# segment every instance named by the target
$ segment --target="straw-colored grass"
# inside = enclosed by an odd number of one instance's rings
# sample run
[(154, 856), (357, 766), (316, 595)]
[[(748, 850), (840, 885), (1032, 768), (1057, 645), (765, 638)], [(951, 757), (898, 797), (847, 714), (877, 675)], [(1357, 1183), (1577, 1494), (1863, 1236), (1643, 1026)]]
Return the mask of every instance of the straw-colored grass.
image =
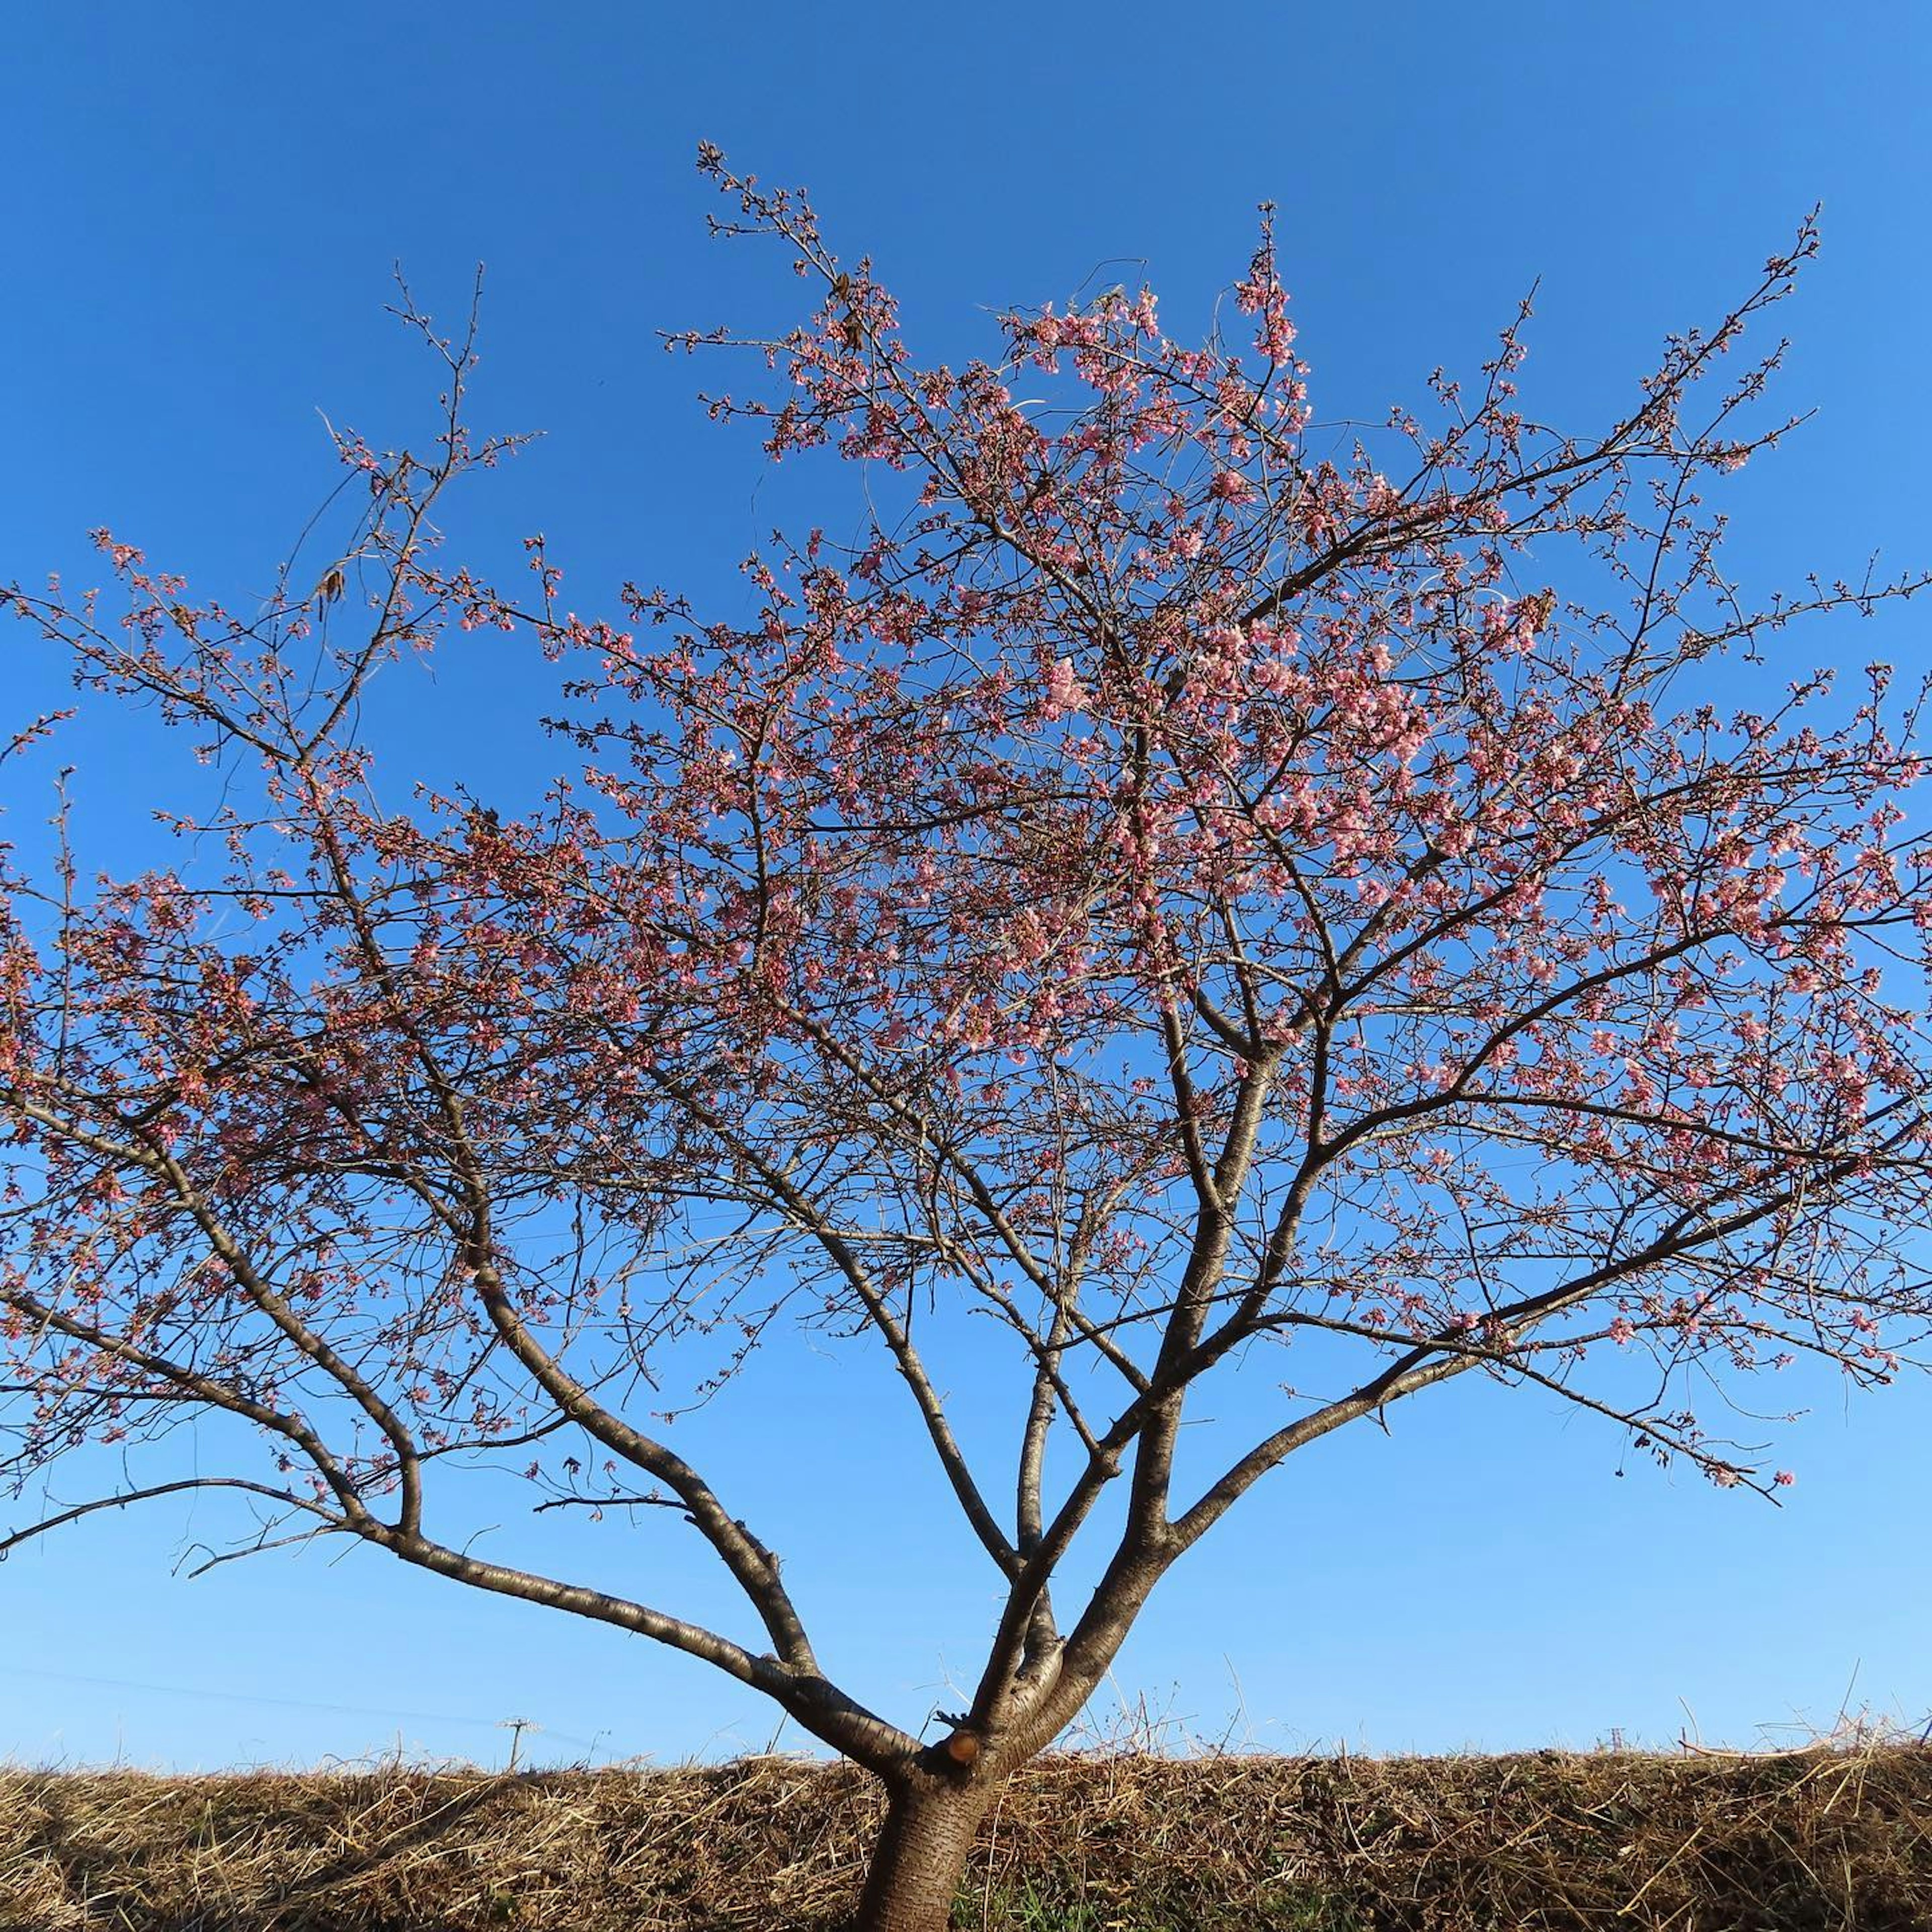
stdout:
[[(1052, 1758), (1018, 1778), (982, 1834), (954, 1923), (1035, 1932), (1462, 1932), (1462, 1928), (1670, 1928), (1673, 1932), (1918, 1932), (1932, 1927), (1932, 1748), (1871, 1742), (1780, 1754), (1682, 1756), (1612, 1754), (1394, 1759), (1118, 1754)], [(362, 1773), (164, 1778), (128, 1772), (0, 1771), (0, 1926), (56, 1932), (502, 1932), (520, 1927), (572, 1932), (830, 1932), (850, 1906), (878, 1808), (876, 1795), (856, 1772), (800, 1760), (766, 1756), (710, 1769), (496, 1774), (394, 1767)]]

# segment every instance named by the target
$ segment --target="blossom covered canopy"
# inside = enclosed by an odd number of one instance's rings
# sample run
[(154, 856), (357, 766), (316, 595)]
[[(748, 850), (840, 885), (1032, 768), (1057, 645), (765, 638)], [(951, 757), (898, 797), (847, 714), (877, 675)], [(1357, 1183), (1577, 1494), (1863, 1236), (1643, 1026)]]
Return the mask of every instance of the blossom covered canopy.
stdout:
[[(1009, 1588), (973, 1722), (1036, 1741), (1065, 1722), (1157, 1574), (1284, 1456), (1336, 1427), (1472, 1370), (1581, 1402), (1727, 1484), (1788, 1480), (1704, 1431), (1688, 1382), (1821, 1354), (1858, 1380), (1885, 1380), (1932, 1308), (1906, 1240), (1928, 1198), (1922, 973), (1932, 916), (1927, 839), (1906, 819), (1918, 703), (1874, 665), (1850, 694), (1792, 658), (1792, 623), (1914, 589), (1826, 584), (1751, 615), (1725, 578), (1701, 487), (1778, 438), (1757, 418), (1775, 352), (1724, 382), (1718, 371), (1815, 245), (1809, 227), (1717, 330), (1673, 340), (1621, 421), (1582, 440), (1538, 425), (1517, 401), (1522, 317), (1480, 375), (1346, 445), (1316, 422), (1268, 230), (1235, 293), (1238, 339), (1178, 345), (1146, 292), (1005, 317), (998, 358), (956, 370), (916, 362), (870, 268), (841, 268), (802, 200), (734, 177), (710, 154), (739, 234), (778, 238), (822, 298), (806, 323), (764, 350), (778, 398), (716, 400), (788, 461), (827, 445), (866, 470), (869, 524), (853, 544), (806, 532), (749, 560), (750, 621), (712, 622), (673, 592), (628, 588), (615, 620), (572, 613), (549, 544), (531, 538), (524, 591), (445, 561), (431, 512), (448, 485), (513, 446), (472, 440), (462, 412), (472, 350), (407, 308), (448, 371), (442, 439), (428, 459), (340, 441), (368, 507), (315, 590), (238, 613), (102, 535), (126, 610), (14, 588), (8, 601), (70, 658), (85, 702), (126, 702), (184, 728), (226, 780), (176, 868), (127, 878), (6, 858), (0, 958), (0, 1096), (10, 1144), (0, 1256), (14, 1471), (30, 1478), (82, 1444), (144, 1444), (210, 1409), (244, 1424), (264, 1453), (221, 1477), (297, 1533), (353, 1533), (434, 1570), (645, 1630), (759, 1684), (840, 1747), (880, 1761), (908, 1742), (825, 1682), (770, 1548), (669, 1445), (680, 1402), (708, 1396), (782, 1318), (871, 1336), (904, 1384), (970, 1529)], [(764, 1654), (645, 1606), (466, 1555), (436, 1523), (440, 1465), (507, 1451), (549, 1495), (592, 1502), (641, 1481), (704, 1533), (760, 1614)], [(359, 721), (380, 668), (456, 627), (528, 632), (562, 669), (554, 733), (569, 774), (526, 816), (382, 784)], [(1013, 1366), (1012, 1462), (979, 1468), (956, 1435), (919, 1316), (938, 1297), (990, 1316)], [(1276, 1420), (1204, 1486), (1177, 1493), (1173, 1449), (1192, 1390), (1271, 1359), (1286, 1364)], [(1063, 1632), (1047, 1585), (1117, 1477), (1130, 1490), (1130, 1527), (1100, 1590)], [(694, 1390), (661, 1392), (655, 1378), (710, 1338)], [(26, 723), (8, 755), (29, 771), (58, 719)]]

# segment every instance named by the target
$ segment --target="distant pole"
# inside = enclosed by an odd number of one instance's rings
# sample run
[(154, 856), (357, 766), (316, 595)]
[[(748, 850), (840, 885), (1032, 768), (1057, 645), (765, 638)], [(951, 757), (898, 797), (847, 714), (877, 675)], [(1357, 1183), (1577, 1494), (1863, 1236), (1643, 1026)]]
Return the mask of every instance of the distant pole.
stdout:
[(524, 1717), (512, 1717), (500, 1721), (499, 1728), (508, 1728), (512, 1732), (507, 1774), (514, 1774), (518, 1768), (519, 1748), (522, 1736), (525, 1730), (538, 1730), (542, 1727), (534, 1720)]

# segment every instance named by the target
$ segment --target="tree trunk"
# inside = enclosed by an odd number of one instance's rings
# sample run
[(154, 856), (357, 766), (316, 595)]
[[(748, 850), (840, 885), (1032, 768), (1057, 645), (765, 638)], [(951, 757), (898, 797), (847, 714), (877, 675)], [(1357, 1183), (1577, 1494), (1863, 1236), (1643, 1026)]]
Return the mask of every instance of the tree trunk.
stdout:
[(890, 1790), (887, 1814), (850, 1932), (945, 1932), (974, 1839), (992, 1792), (920, 1769)]

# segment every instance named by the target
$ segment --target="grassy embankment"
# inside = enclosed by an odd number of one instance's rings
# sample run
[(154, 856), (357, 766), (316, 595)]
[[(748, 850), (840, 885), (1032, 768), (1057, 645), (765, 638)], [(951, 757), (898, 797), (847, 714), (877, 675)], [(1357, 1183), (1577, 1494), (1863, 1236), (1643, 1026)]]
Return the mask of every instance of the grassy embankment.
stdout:
[[(1018, 1779), (980, 1840), (955, 1924), (1025, 1932), (1407, 1932), (1668, 1928), (1673, 1932), (1919, 1932), (1932, 1928), (1932, 1748), (1870, 1742), (1769, 1756), (1560, 1755), (1436, 1758), (1082, 1756), (1046, 1760)], [(850, 1901), (876, 1810), (863, 1780), (842, 1768), (771, 1756), (706, 1769), (496, 1774), (392, 1767), (362, 1773), (162, 1778), (131, 1772), (0, 1771), (0, 1927), (59, 1932), (500, 1932), (519, 1927), (584, 1932), (830, 1932)]]

